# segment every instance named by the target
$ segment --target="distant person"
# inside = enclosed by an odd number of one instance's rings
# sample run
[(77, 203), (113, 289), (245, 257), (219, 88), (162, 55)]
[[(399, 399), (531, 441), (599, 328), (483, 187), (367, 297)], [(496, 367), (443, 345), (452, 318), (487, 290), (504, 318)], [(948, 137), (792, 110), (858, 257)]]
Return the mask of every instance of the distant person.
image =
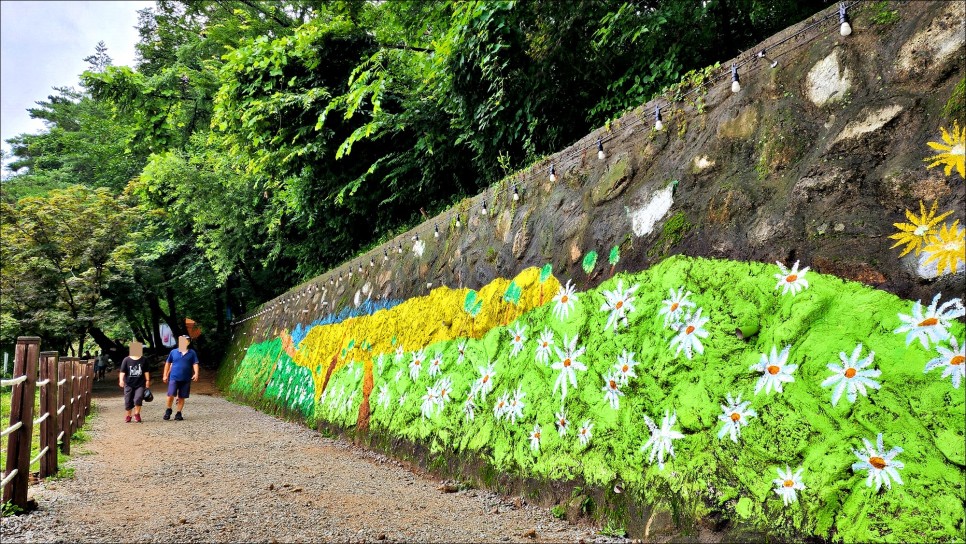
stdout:
[(196, 352), (189, 348), (190, 338), (185, 335), (178, 338), (178, 347), (169, 353), (164, 366), (163, 381), (168, 384), (166, 407), (163, 419), (168, 421), (171, 417), (173, 404), (175, 396), (177, 396), (177, 412), (174, 419), (179, 421), (184, 419), (182, 413), (185, 401), (189, 397), (191, 381), (199, 381), (199, 361)]
[(150, 385), (150, 370), (147, 362), (143, 358), (139, 343), (132, 341), (131, 354), (122, 361), (119, 371), (119, 386), (124, 389), (124, 398), (126, 415), (125, 422), (129, 424), (132, 420), (132, 408), (134, 413), (134, 421), (142, 423), (141, 412), (145, 391)]
[(101, 380), (105, 378), (106, 369), (107, 363), (107, 356), (102, 352), (96, 356), (95, 363), (95, 375), (97, 380)]

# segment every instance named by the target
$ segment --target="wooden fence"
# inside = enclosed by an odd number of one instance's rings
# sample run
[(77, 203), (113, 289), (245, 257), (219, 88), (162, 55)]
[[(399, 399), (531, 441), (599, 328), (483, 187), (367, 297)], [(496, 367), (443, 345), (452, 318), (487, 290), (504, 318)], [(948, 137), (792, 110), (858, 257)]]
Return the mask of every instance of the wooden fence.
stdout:
[[(30, 465), (40, 461), (39, 477), (43, 478), (58, 473), (57, 448), (65, 454), (70, 454), (70, 440), (74, 433), (83, 426), (90, 411), (92, 387), (94, 379), (93, 362), (71, 357), (59, 357), (57, 352), (41, 352), (39, 337), (21, 337), (17, 339), (12, 380), (2, 380), (2, 387), (12, 386), (9, 423), (0, 436), (8, 437), (6, 464), (2, 479), (2, 500), (26, 509)], [(36, 457), (30, 458), (34, 425), (40, 425), (39, 435), (40, 449)], [(34, 418), (34, 403), (38, 388), (40, 393), (39, 414)]]

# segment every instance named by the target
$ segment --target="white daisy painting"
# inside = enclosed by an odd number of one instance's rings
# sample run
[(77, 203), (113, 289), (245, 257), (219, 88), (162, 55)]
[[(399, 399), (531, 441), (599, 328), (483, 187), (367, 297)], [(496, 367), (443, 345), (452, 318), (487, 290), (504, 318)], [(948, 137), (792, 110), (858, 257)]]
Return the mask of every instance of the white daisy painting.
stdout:
[(940, 378), (945, 378), (950, 375), (953, 388), (958, 389), (966, 373), (966, 342), (961, 346), (954, 336), (950, 336), (949, 339), (950, 346), (948, 350), (945, 346), (936, 345), (939, 356), (934, 358), (927, 362), (924, 371), (926, 373), (938, 368), (944, 369)]
[(617, 358), (617, 360), (614, 369), (621, 385), (627, 385), (630, 378), (636, 378), (637, 376), (633, 368), (639, 363), (634, 360), (634, 352), (628, 352), (625, 348)]
[(565, 411), (562, 409), (555, 414), (555, 422), (558, 432), (559, 436), (564, 436), (569, 429), (570, 423), (566, 415)]
[(422, 349), (417, 351), (413, 352), (411, 360), (409, 364), (409, 377), (415, 382), (418, 378), (425, 362), (425, 355)]
[(526, 395), (522, 390), (522, 388), (518, 386), (513, 396), (509, 399), (506, 413), (506, 417), (515, 425), (518, 419), (522, 419), (523, 415), (524, 404), (523, 399)]
[(807, 289), (809, 285), (804, 275), (808, 272), (809, 267), (798, 270), (799, 261), (795, 262), (791, 270), (789, 270), (780, 262), (775, 262), (781, 268), (781, 273), (773, 275), (778, 280), (775, 289), (782, 288), (782, 295), (788, 294), (790, 291), (793, 297), (800, 291)]
[(787, 464), (785, 469), (777, 468), (778, 477), (772, 481), (776, 486), (774, 490), (782, 499), (785, 506), (797, 501), (797, 491), (807, 489), (802, 480), (803, 467), (793, 473)]
[(446, 406), (444, 405), (451, 400), (450, 394), (452, 391), (452, 384), (450, 378), (444, 377), (438, 381), (435, 387), (437, 392), (437, 401), (441, 409)]
[(530, 446), (532, 450), (537, 451), (540, 449), (541, 429), (540, 423), (535, 423), (534, 427), (529, 436)]
[(443, 362), (443, 356), (441, 352), (437, 352), (434, 357), (430, 362), (429, 367), (429, 376), (434, 377), (440, 373)]
[(966, 309), (960, 299), (956, 298), (939, 305), (941, 293), (937, 293), (924, 313), (922, 303), (917, 299), (912, 309), (911, 315), (897, 314), (903, 324), (893, 331), (897, 334), (906, 333), (906, 346), (910, 345), (913, 340), (918, 339), (923, 347), (928, 350), (931, 343), (938, 343), (947, 339), (949, 335), (948, 329), (951, 321), (966, 314)]
[(680, 287), (676, 292), (673, 288), (669, 290), (669, 298), (662, 301), (662, 307), (658, 314), (664, 316), (664, 326), (668, 327), (675, 323), (680, 322), (684, 316), (685, 309), (689, 307), (694, 308), (696, 304), (687, 298), (692, 294), (690, 291), (685, 292), (684, 287)]
[(742, 402), (740, 394), (735, 399), (730, 392), (726, 398), (726, 405), (720, 405), (723, 413), (717, 418), (724, 423), (717, 436), (720, 440), (726, 435), (730, 435), (731, 440), (736, 443), (740, 435), (742, 427), (748, 425), (750, 418), (758, 416), (754, 409), (750, 408), (750, 401), (746, 401)]
[(548, 328), (545, 328), (537, 341), (537, 347), (535, 356), (535, 360), (539, 363), (546, 365), (549, 361), (551, 354), (551, 349), (554, 343), (553, 331)]
[(642, 446), (641, 450), (646, 452), (650, 448), (649, 462), (652, 464), (657, 457), (660, 471), (664, 469), (665, 461), (665, 457), (674, 457), (673, 440), (685, 438), (683, 434), (673, 429), (676, 422), (676, 410), (673, 414), (667, 409), (660, 428), (648, 416), (644, 415), (644, 420), (651, 432), (651, 436), (647, 442)]
[(635, 284), (624, 291), (622, 280), (618, 279), (617, 286), (613, 291), (602, 291), (605, 301), (599, 310), (609, 312), (608, 318), (604, 328), (609, 329), (613, 328), (616, 331), (619, 325), (627, 327), (628, 323), (627, 314), (636, 310), (633, 303), (636, 297), (632, 295), (639, 289), (639, 284)]
[(475, 381), (474, 389), (479, 393), (481, 400), (485, 401), (487, 393), (488, 393), (492, 390), (494, 385), (493, 380), (496, 374), (494, 370), (494, 365), (490, 364), (489, 366), (482, 366), (477, 368), (481, 376)]
[(699, 339), (708, 337), (709, 333), (703, 327), (710, 319), (706, 317), (702, 317), (703, 308), (698, 308), (697, 312), (693, 316), (689, 313), (681, 322), (674, 324), (675, 329), (678, 333), (670, 340), (670, 348), (674, 349), (676, 345), (675, 358), (683, 351), (688, 359), (693, 359), (693, 353), (703, 354), (704, 346)]
[(794, 382), (794, 376), (792, 375), (799, 365), (787, 363), (788, 356), (791, 346), (787, 345), (779, 354), (775, 346), (772, 347), (770, 355), (762, 354), (761, 359), (759, 363), (750, 367), (750, 370), (761, 372), (762, 375), (756, 384), (755, 391), (756, 396), (763, 388), (767, 395), (773, 390), (779, 393), (783, 392), (783, 384), (786, 383)]
[(465, 359), (465, 354), (467, 343), (465, 339), (459, 341), (457, 345), (458, 355), (457, 360), (457, 364), (462, 364)]
[(590, 441), (592, 437), (592, 433), (593, 423), (589, 420), (585, 420), (581, 426), (578, 431), (578, 439), (581, 445), (586, 446)]
[(871, 488), (874, 482), (877, 493), (884, 483), (887, 489), (891, 489), (892, 480), (900, 485), (904, 484), (897, 470), (904, 468), (904, 464), (894, 459), (897, 455), (903, 451), (901, 447), (894, 447), (886, 453), (883, 441), (883, 434), (879, 432), (875, 446), (866, 439), (862, 439), (865, 447), (864, 451), (856, 450), (852, 451), (860, 461), (852, 465), (853, 472), (864, 470), (868, 471), (866, 486)]
[(576, 387), (577, 383), (575, 370), (586, 371), (587, 367), (577, 359), (586, 351), (583, 347), (577, 348), (578, 335), (575, 335), (573, 339), (568, 341), (566, 334), (563, 340), (564, 348), (562, 351), (558, 348), (554, 348), (557, 354), (558, 361), (552, 364), (550, 368), (561, 371), (554, 385), (553, 392), (555, 395), (559, 388), (562, 393), (562, 399), (566, 398), (568, 386), (568, 381), (571, 386)]
[(526, 338), (525, 334), (526, 330), (525, 326), (518, 321), (515, 328), (512, 328), (508, 331), (511, 337), (511, 342), (512, 346), (511, 357), (516, 356), (523, 349)]
[(849, 403), (854, 403), (859, 393), (867, 397), (867, 389), (879, 389), (882, 385), (873, 379), (881, 376), (881, 371), (877, 369), (867, 369), (874, 361), (874, 351), (870, 351), (866, 357), (860, 359), (863, 345), (859, 343), (850, 356), (846, 356), (845, 351), (839, 354), (842, 364), (829, 363), (826, 367), (834, 373), (822, 382), (822, 387), (834, 386), (831, 401), (834, 407), (845, 392)]
[(575, 293), (576, 286), (571, 284), (571, 280), (568, 280), (565, 286), (562, 286), (553, 300), (555, 304), (553, 310), (553, 315), (559, 320), (564, 321), (569, 315), (578, 299)]
[(620, 397), (625, 395), (620, 389), (621, 385), (620, 379), (616, 374), (611, 374), (604, 377), (604, 384), (603, 388), (605, 400), (609, 402), (611, 407), (616, 410), (619, 409), (620, 403)]
[(391, 396), (388, 389), (388, 384), (382, 384), (380, 387), (378, 396), (377, 400), (377, 404), (384, 410), (386, 410), (391, 400)]
[(405, 352), (404, 351), (403, 347), (400, 345), (395, 349), (395, 353), (394, 358), (396, 362), (400, 361), (403, 357)]
[(467, 420), (471, 421), (475, 420), (475, 415), (476, 405), (474, 400), (476, 392), (476, 388), (472, 389), (463, 405), (463, 411)]
[(502, 419), (507, 413), (509, 406), (509, 394), (505, 391), (497, 400), (494, 404), (493, 412), (494, 414), (494, 418), (498, 420)]
[(431, 418), (437, 407), (437, 392), (435, 386), (428, 386), (426, 392), (422, 397), (421, 413), (423, 418)]

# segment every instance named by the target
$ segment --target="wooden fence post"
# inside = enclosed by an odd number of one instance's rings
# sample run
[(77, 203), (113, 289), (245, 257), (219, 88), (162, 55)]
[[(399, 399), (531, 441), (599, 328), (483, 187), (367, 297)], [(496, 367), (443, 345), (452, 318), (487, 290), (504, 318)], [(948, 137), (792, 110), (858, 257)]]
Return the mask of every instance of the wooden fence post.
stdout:
[(26, 508), (29, 474), (31, 443), (33, 424), (33, 407), (35, 395), (40, 341), (39, 337), (18, 337), (15, 350), (14, 377), (26, 375), (26, 381), (13, 386), (11, 397), (10, 425), (21, 423), (20, 427), (9, 434), (5, 475), (11, 475), (14, 469), (18, 471), (3, 488), (2, 497), (3, 502), (9, 501), (21, 508)]
[(77, 381), (77, 359), (74, 357), (64, 357), (65, 365), (67, 372), (65, 375), (68, 379), (70, 395), (68, 399), (66, 411), (68, 415), (68, 426), (65, 427), (67, 434), (72, 437), (77, 428), (77, 416), (78, 412), (77, 407), (78, 406), (77, 399), (79, 388)]
[(82, 402), (83, 409), (80, 423), (80, 427), (84, 426), (86, 422), (86, 418), (90, 412), (92, 377), (92, 367), (87, 360), (81, 361), (82, 383)]
[(60, 387), (58, 388), (59, 422), (60, 435), (59, 436), (61, 452), (66, 455), (70, 455), (70, 442), (71, 434), (70, 430), (71, 412), (70, 405), (71, 391), (71, 386), (70, 365), (65, 359), (61, 359), (58, 363), (58, 375), (60, 378)]
[(40, 381), (48, 380), (46, 384), (40, 390), (40, 409), (46, 416), (40, 427), (40, 448), (42, 452), (46, 447), (46, 453), (41, 456), (39, 476), (43, 478), (57, 473), (57, 439), (59, 418), (57, 413), (58, 405), (58, 382), (57, 364), (58, 352), (40, 352)]

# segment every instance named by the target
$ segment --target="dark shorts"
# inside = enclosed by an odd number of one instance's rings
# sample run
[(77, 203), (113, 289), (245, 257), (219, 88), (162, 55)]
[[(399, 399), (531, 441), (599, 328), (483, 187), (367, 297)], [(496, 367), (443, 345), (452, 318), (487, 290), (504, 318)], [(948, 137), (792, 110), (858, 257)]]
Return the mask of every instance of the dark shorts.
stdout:
[(136, 388), (126, 385), (124, 388), (124, 394), (125, 410), (132, 410), (135, 405), (142, 406), (145, 389), (143, 385)]
[(186, 399), (189, 398), (191, 380), (179, 381), (171, 379), (168, 383), (167, 397), (172, 397), (176, 396), (182, 399)]

